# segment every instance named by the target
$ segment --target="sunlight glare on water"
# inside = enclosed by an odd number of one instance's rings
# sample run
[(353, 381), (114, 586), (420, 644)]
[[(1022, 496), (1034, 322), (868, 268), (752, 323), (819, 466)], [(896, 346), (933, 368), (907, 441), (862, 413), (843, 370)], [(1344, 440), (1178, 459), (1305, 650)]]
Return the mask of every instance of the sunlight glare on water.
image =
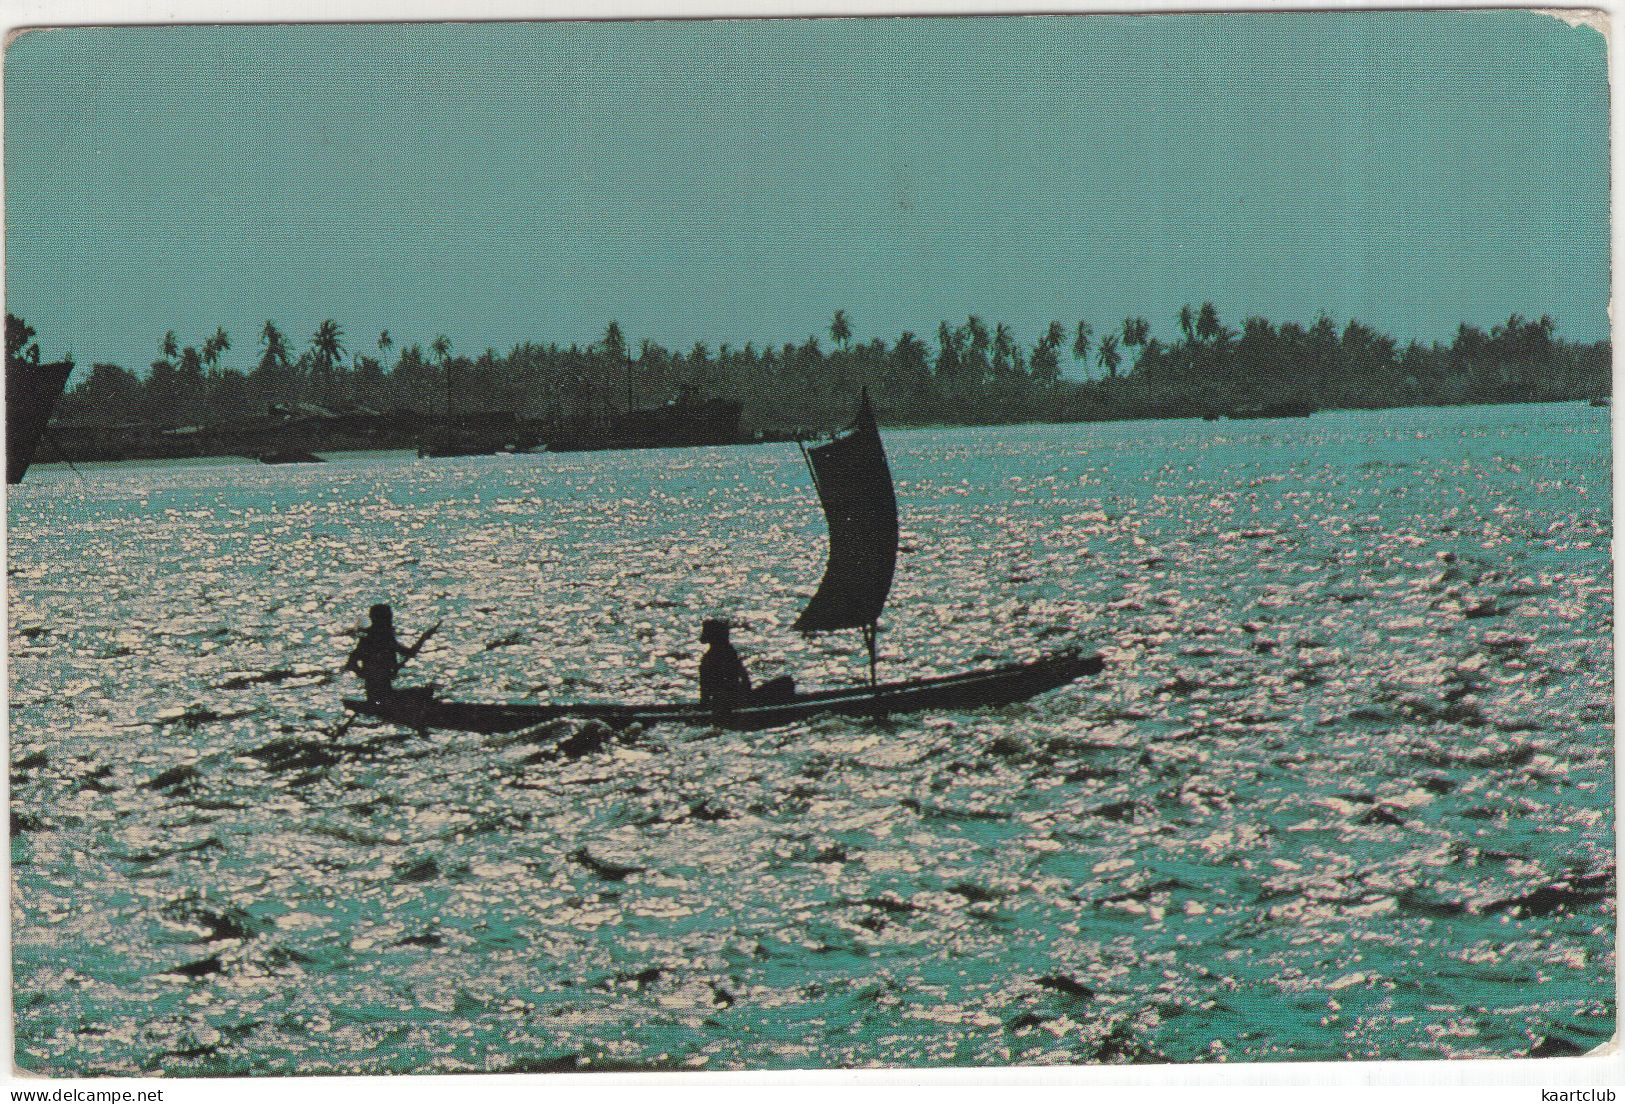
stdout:
[(1317, 414), (1309, 420), (1139, 423), (885, 432), (901, 506), (903, 553), (880, 644), (886, 678), (950, 672), (1081, 642), (1108, 659), (1104, 674), (1015, 707), (872, 722), (827, 718), (748, 736), (687, 727), (627, 733), (574, 758), (555, 748), (578, 724), (491, 738), (356, 724), (334, 740), (353, 682), (337, 674), (372, 601), (391, 600), (404, 638), (445, 621), (407, 676), (466, 699), (657, 701), (693, 697), (701, 618), (726, 613), (757, 680), (792, 672), (803, 687), (857, 682), (865, 664), (857, 632), (802, 640), (789, 627), (822, 571), (824, 525), (794, 445), (437, 460), (362, 454), (302, 468), (210, 462), (36, 469), (9, 496), (13, 932), (18, 1064), (38, 1072), (184, 1075), (1436, 1058), (1581, 1053), (1615, 1029), (1609, 412), (1564, 404)]

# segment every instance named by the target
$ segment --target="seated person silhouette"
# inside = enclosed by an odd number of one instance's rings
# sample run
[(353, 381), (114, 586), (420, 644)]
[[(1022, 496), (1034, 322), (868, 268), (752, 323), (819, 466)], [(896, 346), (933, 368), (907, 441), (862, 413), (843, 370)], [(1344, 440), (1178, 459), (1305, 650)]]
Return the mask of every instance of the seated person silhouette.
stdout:
[(715, 713), (725, 713), (745, 703), (750, 698), (751, 682), (744, 664), (730, 640), (731, 623), (718, 619), (706, 619), (702, 625), (701, 642), (710, 645), (700, 661), (700, 698), (702, 706), (709, 706)]
[(345, 670), (357, 673), (364, 682), (367, 701), (375, 703), (383, 701), (391, 692), (403, 658), (410, 658), (416, 650), (401, 646), (395, 634), (392, 609), (388, 604), (376, 604), (371, 607), (370, 614), (371, 623), (363, 632), (345, 665)]

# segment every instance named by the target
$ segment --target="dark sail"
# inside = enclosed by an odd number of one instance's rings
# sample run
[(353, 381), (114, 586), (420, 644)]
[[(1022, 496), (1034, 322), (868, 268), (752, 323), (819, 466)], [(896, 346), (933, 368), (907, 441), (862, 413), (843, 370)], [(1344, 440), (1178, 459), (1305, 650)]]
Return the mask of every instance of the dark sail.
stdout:
[(16, 484), (22, 480), (59, 399), (73, 366), (70, 362), (43, 365), (20, 360), (9, 360), (5, 367), (7, 483)]
[(829, 529), (829, 558), (820, 586), (794, 625), (804, 633), (870, 626), (878, 619), (888, 597), (894, 573), (898, 542), (898, 512), (889, 466), (867, 396), (863, 396), (856, 423), (850, 433), (806, 451)]

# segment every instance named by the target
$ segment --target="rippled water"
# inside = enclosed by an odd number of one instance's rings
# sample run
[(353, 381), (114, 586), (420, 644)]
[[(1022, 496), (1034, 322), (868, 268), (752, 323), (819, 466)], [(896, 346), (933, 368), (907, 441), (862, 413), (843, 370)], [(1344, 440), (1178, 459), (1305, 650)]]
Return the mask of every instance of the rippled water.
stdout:
[(1609, 442), (1607, 412), (1575, 404), (1315, 415), (1308, 420), (888, 432), (905, 543), (881, 652), (889, 675), (947, 672), (1082, 639), (1108, 657), (1106, 673), (1018, 707), (867, 723), (831, 719), (745, 736), (681, 727), (556, 747), (571, 725), (499, 738), (341, 725), (339, 668), (371, 601), (392, 599), (405, 637), (442, 618), (446, 627), (408, 673), (462, 697), (658, 699), (691, 694), (700, 618), (725, 610), (758, 679), (793, 671), (803, 686), (855, 681), (863, 667), (856, 632), (804, 642), (788, 628), (821, 571), (823, 525), (793, 446), (431, 461), (363, 455), (305, 468), (216, 465), (37, 469), (9, 497), (13, 921), (17, 1061), (29, 1070), (190, 1074), (1383, 1059), (1577, 1053), (1605, 1042), (1614, 1024)]

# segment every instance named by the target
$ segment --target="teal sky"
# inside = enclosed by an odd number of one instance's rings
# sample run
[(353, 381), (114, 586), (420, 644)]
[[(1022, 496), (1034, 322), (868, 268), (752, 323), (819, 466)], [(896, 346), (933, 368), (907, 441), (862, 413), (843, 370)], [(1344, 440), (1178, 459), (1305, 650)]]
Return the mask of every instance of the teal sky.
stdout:
[(403, 343), (447, 334), (462, 353), (526, 341), (593, 341), (614, 317), (631, 336), (672, 344), (801, 340), (846, 308), (860, 337), (933, 334), (940, 319), (1006, 321), (1030, 344), (1050, 318), (1109, 326), (1132, 312), (1170, 338), (1180, 304), (1213, 299), (1226, 321), (1356, 316), (1402, 338), (1447, 338), (1458, 324), (1550, 313), (1569, 337), (1606, 337), (1609, 264), (1607, 86), (1602, 36), (1524, 12), (1378, 13), (71, 29), (24, 34), (5, 55), (6, 305), (41, 331), (43, 353), (145, 369), (166, 329), (193, 345), (222, 324), (235, 341), (226, 363), (251, 365), (259, 326), (269, 317), (301, 343), (329, 316), (363, 349), (386, 327)]

